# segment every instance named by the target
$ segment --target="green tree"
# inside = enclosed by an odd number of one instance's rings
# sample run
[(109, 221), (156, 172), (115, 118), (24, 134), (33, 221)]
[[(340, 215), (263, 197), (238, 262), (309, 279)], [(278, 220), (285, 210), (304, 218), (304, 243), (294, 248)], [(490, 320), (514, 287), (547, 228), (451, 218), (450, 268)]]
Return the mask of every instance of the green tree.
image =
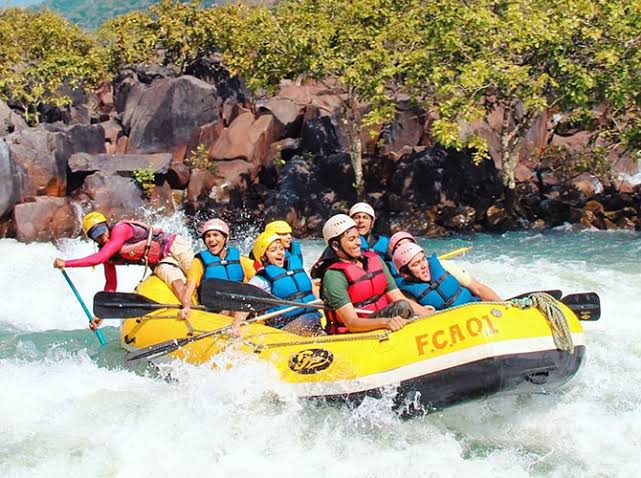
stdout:
[(444, 144), (455, 146), (476, 146), (483, 155), (486, 149), (478, 137), (462, 137), (461, 124), (477, 119), (486, 121), (491, 113), (500, 112), (502, 120), (497, 132), (500, 139), (501, 178), (506, 189), (507, 207), (513, 211), (516, 206), (514, 170), (521, 146), (536, 117), (545, 110), (572, 112), (589, 109), (602, 102), (616, 105), (617, 114), (638, 102), (639, 80), (639, 19), (641, 4), (631, 0), (581, 0), (573, 2), (554, 0), (480, 0), (473, 2), (441, 0), (419, 14), (404, 32), (408, 41), (414, 42), (416, 55), (405, 70), (404, 86), (429, 95), (429, 101), (439, 117), (433, 124), (433, 135)]
[(92, 87), (105, 77), (104, 58), (92, 37), (48, 10), (36, 11), (14, 8), (0, 10), (0, 98), (21, 106), (26, 119), (32, 122), (38, 121), (38, 108), (45, 104), (60, 108), (70, 103), (71, 99), (60, 91), (64, 85), (70, 88), (81, 86)]

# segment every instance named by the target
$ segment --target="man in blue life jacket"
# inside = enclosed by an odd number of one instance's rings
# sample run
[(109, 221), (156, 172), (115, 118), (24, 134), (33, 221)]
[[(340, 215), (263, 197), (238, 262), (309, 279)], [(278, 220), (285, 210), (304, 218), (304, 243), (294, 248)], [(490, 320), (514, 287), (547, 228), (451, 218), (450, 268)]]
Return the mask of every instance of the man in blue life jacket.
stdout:
[(451, 307), (463, 305), (467, 303), (481, 301), (501, 301), (500, 296), (488, 286), (471, 277), (468, 273), (452, 264), (445, 261), (441, 262), (434, 253), (427, 259), (423, 250), (417, 243), (407, 242), (398, 247), (394, 253), (393, 260), (395, 266), (403, 278), (398, 285), (403, 294), (424, 306), (432, 306), (437, 310), (441, 310)]
[(181, 298), (182, 308), (179, 315), (186, 320), (189, 316), (194, 292), (205, 279), (220, 279), (241, 282), (245, 280), (245, 273), (241, 261), (249, 259), (241, 257), (239, 249), (228, 245), (230, 230), (226, 222), (220, 219), (211, 219), (201, 225), (198, 232), (206, 247), (195, 256), (187, 275), (187, 284), (184, 293)]
[(369, 250), (378, 254), (384, 260), (386, 261), (389, 241), (388, 236), (377, 236), (372, 234), (374, 224), (376, 217), (374, 210), (368, 203), (360, 202), (353, 205), (349, 211), (349, 216), (355, 221), (357, 230), (361, 238), (361, 248), (364, 252)]

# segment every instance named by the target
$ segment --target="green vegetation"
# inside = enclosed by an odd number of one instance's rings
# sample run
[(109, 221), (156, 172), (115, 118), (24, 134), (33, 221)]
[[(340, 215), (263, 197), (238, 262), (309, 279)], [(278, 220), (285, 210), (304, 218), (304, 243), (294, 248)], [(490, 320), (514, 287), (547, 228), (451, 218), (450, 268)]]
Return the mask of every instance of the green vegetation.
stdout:
[(148, 198), (155, 184), (155, 171), (150, 167), (145, 169), (138, 169), (133, 171), (133, 176), (134, 180), (142, 190), (144, 195)]
[(93, 38), (75, 26), (49, 11), (33, 11), (14, 8), (0, 10), (0, 99), (21, 106), (26, 120), (37, 123), (39, 116), (38, 110), (44, 103), (59, 108), (70, 103), (70, 98), (62, 92), (64, 86), (67, 90), (82, 86), (92, 87), (106, 75), (104, 52), (97, 47)]
[[(528, 130), (541, 112), (562, 113), (569, 121), (594, 129), (595, 156), (603, 157), (611, 147), (641, 150), (641, 3), (636, 0), (477, 0), (285, 0), (272, 7), (236, 4), (202, 9), (201, 4), (164, 0), (143, 12), (129, 13), (104, 23), (95, 41), (49, 13), (27, 14), (5, 9), (0, 20), (0, 94), (25, 105), (25, 111), (33, 111), (38, 102), (56, 101), (56, 86), (67, 80), (89, 84), (105, 70), (115, 73), (125, 64), (147, 62), (173, 65), (182, 73), (198, 59), (216, 54), (233, 74), (242, 76), (255, 92), (273, 92), (283, 79), (308, 78), (342, 84), (346, 92), (341, 113), (356, 175), (356, 188), (362, 190), (360, 135), (363, 126), (383, 124), (395, 115), (395, 97), (401, 93), (428, 109), (433, 119), (431, 134), (444, 145), (473, 148), (477, 162), (488, 156), (487, 143), (464, 126), (474, 120), (487, 121), (492, 114), (499, 122), (492, 125), (499, 137), (502, 174), (508, 206), (513, 205), (515, 183), (513, 170)], [(4, 19), (5, 15), (37, 15), (22, 23), (24, 32)], [(37, 18), (65, 33), (52, 36), (50, 30), (36, 29)], [(44, 94), (39, 88), (51, 81)]]
[(188, 156), (185, 162), (190, 168), (194, 168), (215, 173), (217, 169), (216, 162), (210, 161), (207, 148), (204, 144), (200, 143)]

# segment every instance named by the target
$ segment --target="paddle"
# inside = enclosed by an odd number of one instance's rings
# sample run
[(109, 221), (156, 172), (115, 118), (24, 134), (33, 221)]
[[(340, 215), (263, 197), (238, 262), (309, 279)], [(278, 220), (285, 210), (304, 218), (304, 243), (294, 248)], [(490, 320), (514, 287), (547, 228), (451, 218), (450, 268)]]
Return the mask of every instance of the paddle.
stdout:
[[(93, 319), (93, 318), (86, 305), (82, 299), (78, 291), (68, 275), (64, 269), (61, 269), (61, 272), (76, 298), (82, 307), (90, 323)], [(106, 341), (103, 336), (101, 331), (97, 328), (94, 332), (98, 339), (101, 346), (106, 344)]]
[[(201, 285), (200, 300), (207, 308), (217, 310), (229, 310), (250, 312), (254, 312), (278, 305), (302, 306), (300, 302), (281, 299), (251, 284), (215, 279), (209, 279)], [(303, 306), (321, 309), (325, 308), (323, 304), (310, 302)]]
[[(181, 339), (174, 339), (147, 347), (134, 352), (129, 352), (125, 358), (127, 362), (139, 361), (145, 359), (149, 360), (171, 353), (188, 344), (214, 335), (219, 334), (231, 329), (233, 325), (229, 325), (198, 335)], [(244, 324), (265, 320), (290, 312), (298, 308), (312, 304), (317, 304), (319, 300), (306, 304), (301, 304), (277, 311), (261, 315), (245, 321)]]
[(445, 260), (453, 258), (466, 253), (472, 249), (472, 248), (473, 247), (469, 246), (467, 247), (463, 247), (449, 252), (438, 256), (439, 260)]
[[(98, 292), (94, 297), (93, 309), (96, 316), (103, 318), (125, 318), (140, 317), (150, 311), (169, 308), (179, 309), (183, 306), (179, 304), (165, 304), (159, 303), (139, 294), (133, 293), (111, 292)], [(208, 309), (202, 306), (192, 305), (191, 309), (206, 310)]]
[(576, 314), (579, 319), (583, 321), (595, 321), (599, 320), (601, 314), (600, 299), (597, 293), (591, 292), (585, 293), (577, 293), (564, 296), (561, 301)]

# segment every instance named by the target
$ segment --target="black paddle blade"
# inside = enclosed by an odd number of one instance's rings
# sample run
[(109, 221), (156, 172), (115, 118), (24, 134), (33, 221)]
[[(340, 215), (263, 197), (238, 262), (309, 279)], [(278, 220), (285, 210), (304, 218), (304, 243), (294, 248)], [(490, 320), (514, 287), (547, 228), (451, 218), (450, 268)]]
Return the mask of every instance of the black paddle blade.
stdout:
[(149, 311), (168, 307), (136, 293), (106, 292), (102, 291), (95, 294), (93, 307), (94, 315), (103, 318), (125, 318), (138, 317), (144, 315)]
[(253, 312), (266, 309), (273, 305), (272, 301), (276, 298), (263, 290), (253, 285), (244, 283), (217, 279), (208, 279), (201, 285), (200, 294), (201, 301), (208, 309)]
[(570, 294), (562, 298), (561, 301), (576, 314), (579, 319), (583, 321), (598, 321), (601, 315), (600, 299), (597, 293), (591, 292), (583, 293)]
[(149, 346), (143, 349), (128, 353), (125, 358), (125, 362), (134, 362), (144, 360), (150, 360), (157, 357), (168, 354), (180, 348), (186, 341), (186, 339), (173, 339), (162, 343)]
[(542, 292), (547, 294), (551, 296), (556, 300), (560, 300), (563, 294), (561, 290), (544, 290), (542, 291), (534, 291), (523, 293), (509, 299), (508, 300), (525, 298), (534, 293), (540, 293)]

